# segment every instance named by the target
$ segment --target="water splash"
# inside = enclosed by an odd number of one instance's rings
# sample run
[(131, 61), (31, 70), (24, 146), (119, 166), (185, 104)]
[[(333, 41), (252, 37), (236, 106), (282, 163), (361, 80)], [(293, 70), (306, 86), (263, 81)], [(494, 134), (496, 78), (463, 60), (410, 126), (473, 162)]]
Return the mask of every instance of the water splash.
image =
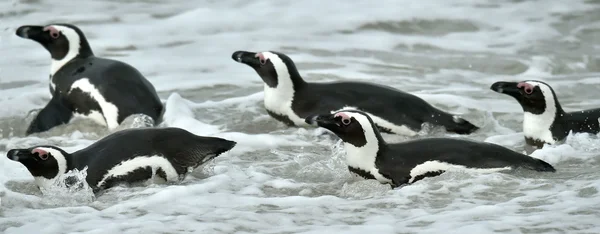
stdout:
[(154, 125), (154, 121), (150, 116), (142, 114), (135, 114), (137, 115), (132, 115), (133, 120), (131, 124), (130, 123), (130, 128), (136, 128), (153, 127)]
[(74, 169), (56, 178), (53, 183), (46, 187), (40, 189), (44, 197), (43, 201), (48, 205), (57, 206), (65, 206), (85, 204), (93, 202), (96, 199), (92, 189), (86, 181), (87, 173), (87, 166), (82, 170)]

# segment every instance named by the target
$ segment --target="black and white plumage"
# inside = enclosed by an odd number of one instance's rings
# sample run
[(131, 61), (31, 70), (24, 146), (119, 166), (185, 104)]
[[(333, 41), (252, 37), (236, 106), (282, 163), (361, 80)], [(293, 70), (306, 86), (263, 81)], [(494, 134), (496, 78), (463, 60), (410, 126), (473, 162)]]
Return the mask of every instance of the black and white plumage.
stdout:
[(152, 118), (157, 125), (163, 110), (163, 105), (152, 84), (135, 68), (124, 62), (94, 56), (91, 47), (82, 31), (76, 26), (69, 24), (53, 24), (44, 26), (30, 25), (21, 26), (16, 31), (17, 36), (35, 41), (42, 45), (51, 54), (50, 79), (49, 87), (52, 98), (43, 109), (39, 112), (26, 131), (26, 135), (46, 131), (56, 126), (68, 123), (76, 117), (89, 118), (111, 130), (115, 129), (124, 119), (133, 114), (144, 114)]
[(544, 144), (554, 144), (564, 140), (570, 132), (577, 133), (587, 133), (596, 134), (600, 132), (600, 108), (569, 112), (564, 112), (552, 87), (545, 82), (534, 80), (527, 80), (519, 82), (508, 82), (500, 81), (492, 84), (490, 88), (496, 92), (505, 94), (511, 96), (517, 100), (522, 107), (524, 112), (523, 123), (523, 132), (527, 145), (537, 148), (542, 148)]
[(237, 51), (232, 54), (233, 60), (247, 65), (254, 69), (262, 79), (264, 83), (264, 105), (269, 115), (279, 121), (291, 126), (307, 126), (303, 119), (310, 115), (344, 109), (364, 111), (369, 114), (381, 131), (397, 134), (413, 136), (421, 129), (423, 123), (430, 123), (437, 126), (444, 126), (447, 131), (462, 134), (469, 134), (480, 128), (462, 118), (448, 113), (434, 107), (419, 97), (387, 86), (370, 83), (349, 81), (324, 83), (316, 83), (306, 82), (299, 73), (292, 59), (282, 53), (270, 51), (257, 53), (244, 51)]
[(57, 146), (42, 145), (24, 149), (12, 149), (7, 152), (7, 158), (22, 163), (34, 177), (37, 185), (43, 187), (56, 180), (58, 176), (74, 169), (82, 170), (87, 167), (87, 174), (86, 181), (95, 192), (112, 187), (120, 183), (133, 183), (147, 180), (156, 176), (170, 182), (182, 180), (187, 173), (221, 154), (230, 150), (235, 146), (237, 142), (215, 137), (197, 136), (183, 129), (177, 128), (136, 128), (119, 131), (107, 136), (85, 148), (69, 154)]
[(520, 168), (546, 172), (555, 172), (553, 166), (542, 160), (521, 154), (496, 144), (451, 138), (428, 138), (408, 141), (395, 144), (387, 144), (381, 136), (372, 119), (366, 113), (358, 111), (339, 111), (339, 112), (310, 116), (306, 119), (307, 123), (327, 129), (337, 135), (342, 140), (346, 154), (346, 162), (350, 171), (366, 179), (374, 179), (382, 183), (389, 184), (394, 188), (404, 185), (413, 183), (426, 177), (437, 176), (448, 170), (465, 169), (477, 169), (490, 172)]

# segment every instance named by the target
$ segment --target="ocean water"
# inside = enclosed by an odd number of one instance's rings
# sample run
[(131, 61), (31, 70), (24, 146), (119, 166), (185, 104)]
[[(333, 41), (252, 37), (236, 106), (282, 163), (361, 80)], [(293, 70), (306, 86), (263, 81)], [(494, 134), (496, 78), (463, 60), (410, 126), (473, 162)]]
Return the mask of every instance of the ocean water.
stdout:
[[(261, 51), (274, 50), (286, 53), (293, 59), (307, 81), (362, 80), (389, 85), (419, 96), (440, 108), (464, 116), (483, 129), (468, 138), (497, 143), (517, 151), (525, 150), (521, 127), (522, 109), (511, 97), (493, 92), (488, 88), (495, 81), (537, 79), (549, 82), (555, 89), (564, 108), (569, 111), (600, 106), (600, 0), (539, 1), (454, 0), (306, 1), (176, 0), (166, 1), (100, 0), (80, 2), (61, 0), (6, 0), (0, 2), (0, 173), (0, 233), (380, 233), (600, 233), (600, 140), (596, 135), (572, 134), (564, 144), (541, 149), (531, 155), (553, 164), (559, 172), (551, 174), (526, 172), (479, 174), (468, 172), (451, 172), (398, 189), (354, 177), (347, 170), (339, 141), (318, 129), (288, 128), (268, 117), (262, 105), (262, 82), (253, 70), (232, 60), (230, 55), (237, 50)], [(86, 34), (96, 55), (122, 60), (138, 68), (154, 85), (167, 106), (163, 126), (182, 127), (196, 134), (224, 137), (239, 142), (234, 149), (195, 171), (182, 184), (152, 184), (116, 187), (95, 198), (87, 190), (73, 191), (57, 188), (42, 192), (33, 185), (33, 178), (23, 166), (4, 157), (9, 148), (53, 143), (69, 151), (81, 149), (110, 132), (90, 121), (81, 121), (26, 138), (24, 132), (35, 110), (43, 107), (50, 97), (48, 90), (49, 55), (40, 45), (14, 36), (16, 27), (26, 24), (67, 22), (78, 25)], [(437, 136), (464, 137), (429, 129), (417, 137)], [(387, 142), (400, 142), (409, 138), (384, 134)], [(135, 126), (130, 120), (120, 128)]]

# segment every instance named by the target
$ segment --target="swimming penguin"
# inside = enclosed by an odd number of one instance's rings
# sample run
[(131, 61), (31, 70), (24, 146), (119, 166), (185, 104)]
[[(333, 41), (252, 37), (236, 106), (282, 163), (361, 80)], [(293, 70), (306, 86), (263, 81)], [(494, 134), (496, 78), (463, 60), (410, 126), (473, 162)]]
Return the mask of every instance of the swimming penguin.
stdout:
[(524, 110), (523, 129), (526, 144), (537, 149), (542, 148), (544, 144), (554, 144), (565, 139), (570, 132), (577, 133), (586, 133), (597, 134), (600, 130), (599, 117), (600, 119), (600, 108), (571, 112), (568, 113), (563, 110), (551, 86), (541, 81), (533, 80), (527, 80), (519, 82), (506, 82), (502, 81), (492, 84), (490, 88), (496, 92), (506, 94), (515, 98), (520, 104)]
[(427, 138), (403, 142), (395, 144), (387, 144), (383, 139), (370, 116), (361, 111), (341, 111), (333, 113), (309, 116), (306, 120), (307, 123), (327, 129), (337, 135), (342, 140), (346, 154), (346, 162), (350, 171), (366, 179), (374, 179), (383, 184), (390, 184), (392, 188), (413, 183), (426, 177), (431, 177), (439, 175), (448, 170), (465, 169), (484, 169), (484, 171), (490, 172), (520, 168), (524, 168), (544, 172), (555, 172), (553, 166), (539, 159), (521, 154), (496, 144), (451, 138)]
[(151, 117), (156, 125), (163, 111), (163, 106), (152, 84), (135, 68), (124, 62), (94, 56), (91, 47), (82, 31), (76, 26), (69, 24), (53, 24), (44, 26), (27, 25), (19, 27), (16, 31), (17, 36), (35, 41), (42, 45), (50, 54), (51, 58), (49, 89), (52, 97), (45, 107), (38, 113), (26, 131), (26, 135), (46, 131), (56, 126), (68, 123), (75, 117), (84, 117), (89, 118), (111, 130), (115, 129), (124, 119), (133, 114), (144, 114)]
[(7, 157), (24, 165), (34, 177), (37, 185), (42, 188), (52, 183), (61, 175), (74, 169), (81, 171), (87, 167), (87, 174), (86, 181), (95, 193), (122, 183), (130, 183), (141, 182), (156, 177), (171, 182), (182, 180), (192, 170), (225, 152), (229, 151), (235, 146), (236, 142), (220, 138), (197, 136), (183, 129), (171, 128), (138, 128), (122, 130), (111, 134), (85, 148), (72, 153), (68, 153), (60, 148), (55, 146), (42, 145), (24, 149), (12, 149), (7, 152)]
[(253, 68), (264, 81), (264, 105), (269, 115), (289, 126), (307, 126), (304, 120), (309, 115), (345, 109), (351, 109), (360, 110), (368, 113), (382, 132), (413, 136), (421, 129), (424, 122), (444, 126), (447, 131), (462, 134), (470, 134), (479, 128), (464, 119), (435, 108), (419, 97), (390, 87), (371, 83), (349, 81), (325, 83), (312, 83), (304, 81), (300, 75), (293, 61), (287, 55), (277, 52), (258, 52), (237, 51), (232, 54), (233, 60), (247, 65)]

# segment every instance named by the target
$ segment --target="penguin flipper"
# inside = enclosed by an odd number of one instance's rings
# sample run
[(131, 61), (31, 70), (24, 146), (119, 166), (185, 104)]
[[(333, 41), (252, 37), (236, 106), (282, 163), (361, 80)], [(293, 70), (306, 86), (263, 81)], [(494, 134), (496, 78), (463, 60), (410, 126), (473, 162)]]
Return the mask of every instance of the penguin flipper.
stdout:
[(58, 95), (53, 95), (53, 96), (44, 108), (39, 112), (31, 123), (26, 131), (26, 135), (42, 132), (46, 131), (56, 126), (68, 123), (72, 119), (73, 115), (72, 111), (68, 108)]

